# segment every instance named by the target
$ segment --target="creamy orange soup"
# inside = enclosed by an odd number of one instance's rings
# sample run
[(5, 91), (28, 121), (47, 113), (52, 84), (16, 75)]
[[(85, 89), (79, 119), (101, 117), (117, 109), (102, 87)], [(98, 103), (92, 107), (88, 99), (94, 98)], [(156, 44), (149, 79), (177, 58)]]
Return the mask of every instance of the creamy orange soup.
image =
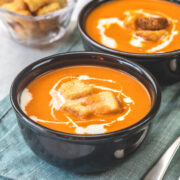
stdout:
[(149, 94), (144, 86), (137, 80), (128, 74), (110, 68), (94, 66), (73, 66), (55, 70), (47, 73), (33, 80), (23, 91), (20, 100), (20, 105), (25, 114), (37, 123), (48, 128), (58, 131), (75, 134), (93, 134), (108, 133), (126, 128), (140, 121), (150, 110), (151, 106), (151, 102)]
[(88, 35), (93, 39), (99, 43), (110, 48), (126, 52), (141, 53), (159, 53), (171, 51), (175, 50), (180, 49), (180, 18), (179, 14), (180, 10), (180, 6), (176, 4), (169, 2), (161, 0), (115, 0), (110, 2), (109, 2), (102, 5), (93, 10), (88, 17), (85, 28)]

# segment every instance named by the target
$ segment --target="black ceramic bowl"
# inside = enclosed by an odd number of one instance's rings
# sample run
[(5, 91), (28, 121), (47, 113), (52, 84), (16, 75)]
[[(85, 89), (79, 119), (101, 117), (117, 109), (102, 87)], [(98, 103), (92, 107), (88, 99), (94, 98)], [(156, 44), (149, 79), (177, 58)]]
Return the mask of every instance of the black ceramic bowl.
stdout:
[[(92, 51), (103, 52), (128, 58), (142, 65), (151, 71), (152, 73), (157, 79), (161, 84), (170, 84), (175, 82), (180, 81), (180, 50), (165, 53), (147, 54), (130, 53), (116, 50), (107, 47), (95, 41), (89, 36), (88, 35), (85, 30), (85, 26), (88, 15), (96, 8), (112, 0), (94, 0), (86, 5), (81, 11), (78, 20), (78, 28), (80, 32), (83, 42), (84, 46), (87, 51)], [(175, 1), (173, 2), (177, 2), (179, 1)]]
[[(151, 121), (157, 112), (160, 104), (161, 96), (159, 87), (155, 79), (144, 69), (138, 65), (119, 57), (100, 53), (80, 52), (60, 54), (42, 59), (30, 65), (20, 72), (12, 84), (11, 93), (11, 102), (17, 117), (18, 123), (25, 140), (28, 145), (38, 156), (52, 164), (78, 173), (88, 173), (108, 170), (120, 162), (122, 157), (126, 157), (130, 153), (134, 151), (142, 142), (146, 135)], [(24, 114), (19, 105), (19, 99), (24, 88), (35, 78), (49, 71), (59, 68), (69, 66), (73, 66), (76, 65), (89, 65), (104, 66), (127, 72), (128, 73), (140, 81), (147, 89), (150, 95), (152, 103), (152, 107), (149, 113), (137, 123), (125, 129), (110, 133), (94, 135), (79, 135), (60, 132), (49, 129), (38, 124), (33, 121)]]

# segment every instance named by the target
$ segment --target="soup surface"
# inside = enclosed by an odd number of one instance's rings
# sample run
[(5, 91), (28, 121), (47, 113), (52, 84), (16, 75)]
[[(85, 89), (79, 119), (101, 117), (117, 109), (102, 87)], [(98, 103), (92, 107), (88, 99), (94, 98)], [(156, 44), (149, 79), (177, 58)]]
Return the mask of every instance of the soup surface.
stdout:
[(93, 39), (99, 43), (110, 48), (126, 52), (139, 53), (159, 53), (171, 51), (175, 50), (180, 49), (180, 18), (179, 14), (180, 10), (180, 6), (176, 4), (164, 0), (115, 0), (110, 2), (103, 4), (91, 12), (87, 19), (85, 28), (88, 35)]
[(110, 68), (97, 66), (73, 66), (55, 70), (45, 74), (32, 81), (23, 91), (20, 100), (20, 105), (25, 114), (37, 123), (54, 130), (74, 134), (95, 134), (106, 133), (119, 130), (125, 128), (134, 124), (143, 118), (149, 111), (151, 107), (151, 102), (149, 94), (144, 86), (139, 81), (127, 74)]

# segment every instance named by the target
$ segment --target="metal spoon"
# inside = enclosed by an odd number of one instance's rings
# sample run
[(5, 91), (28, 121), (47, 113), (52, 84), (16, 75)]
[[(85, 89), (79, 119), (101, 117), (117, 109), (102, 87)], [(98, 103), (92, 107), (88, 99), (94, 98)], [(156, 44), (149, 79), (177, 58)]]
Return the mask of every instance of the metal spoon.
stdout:
[(166, 171), (169, 165), (175, 154), (180, 146), (180, 135), (174, 142), (160, 158), (153, 166), (144, 177), (143, 180), (162, 180), (162, 178), (163, 178)]

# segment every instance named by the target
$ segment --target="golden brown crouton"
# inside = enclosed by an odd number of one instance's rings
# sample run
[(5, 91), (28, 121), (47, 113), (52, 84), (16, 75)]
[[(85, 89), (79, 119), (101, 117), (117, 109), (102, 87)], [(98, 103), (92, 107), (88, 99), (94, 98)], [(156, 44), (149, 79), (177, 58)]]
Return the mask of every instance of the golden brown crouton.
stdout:
[(0, 6), (6, 3), (9, 3), (13, 1), (11, 0), (0, 0)]
[(79, 80), (73, 80), (66, 82), (62, 84), (59, 90), (62, 96), (64, 96), (64, 98), (69, 99), (74, 99), (83, 97), (88, 95), (92, 93), (93, 93), (93, 87), (88, 84), (86, 84), (83, 82)]
[(146, 41), (151, 41), (156, 42), (160, 40), (166, 33), (167, 35), (167, 31), (166, 30), (152, 31), (147, 31), (139, 30), (141, 31), (137, 31), (136, 30), (135, 35), (141, 37)]
[(15, 12), (17, 12), (19, 8), (18, 7), (14, 2), (10, 2), (12, 3), (7, 3), (2, 5), (2, 9), (3, 8), (10, 11)]
[(88, 96), (83, 103), (83, 104), (88, 106), (95, 114), (105, 114), (119, 111), (120, 110), (119, 103), (115, 96), (112, 92), (104, 92), (106, 91), (102, 92)]
[(80, 117), (85, 118), (91, 115), (92, 113), (92, 112), (88, 107), (84, 106), (79, 102), (74, 100), (67, 100), (63, 105), (61, 108), (62, 108), (62, 110), (66, 111), (73, 114), (74, 115)]
[(21, 10), (27, 10), (27, 7), (24, 1), (25, 0), (14, 0), (14, 5), (15, 3), (17, 7), (18, 5), (18, 9)]
[(53, 0), (53, 2), (58, 2), (62, 8), (66, 7), (67, 5), (67, 0)]
[(133, 29), (133, 31), (136, 30), (136, 23), (135, 25), (136, 16), (127, 16), (124, 20), (124, 24), (125, 28), (126, 28), (132, 31)]
[(35, 12), (36, 11), (43, 6), (47, 4), (52, 2), (52, 0), (24, 0), (25, 2), (28, 6), (31, 11), (31, 12)]
[(166, 29), (168, 27), (169, 23), (167, 19), (163, 17), (138, 17), (135, 22), (136, 25), (138, 29), (145, 30), (157, 30)]
[(57, 10), (61, 8), (60, 4), (57, 2), (53, 2), (55, 3), (51, 3), (43, 7), (37, 11), (37, 15), (41, 15), (49, 13)]
[(18, 10), (17, 13), (23, 15), (27, 16), (31, 16), (32, 15), (30, 11), (26, 10)]
[(26, 4), (25, 6), (24, 0), (14, 0), (13, 2), (7, 3), (2, 5), (2, 9), (3, 8), (10, 11), (25, 15), (31, 15), (31, 14), (27, 9)]

